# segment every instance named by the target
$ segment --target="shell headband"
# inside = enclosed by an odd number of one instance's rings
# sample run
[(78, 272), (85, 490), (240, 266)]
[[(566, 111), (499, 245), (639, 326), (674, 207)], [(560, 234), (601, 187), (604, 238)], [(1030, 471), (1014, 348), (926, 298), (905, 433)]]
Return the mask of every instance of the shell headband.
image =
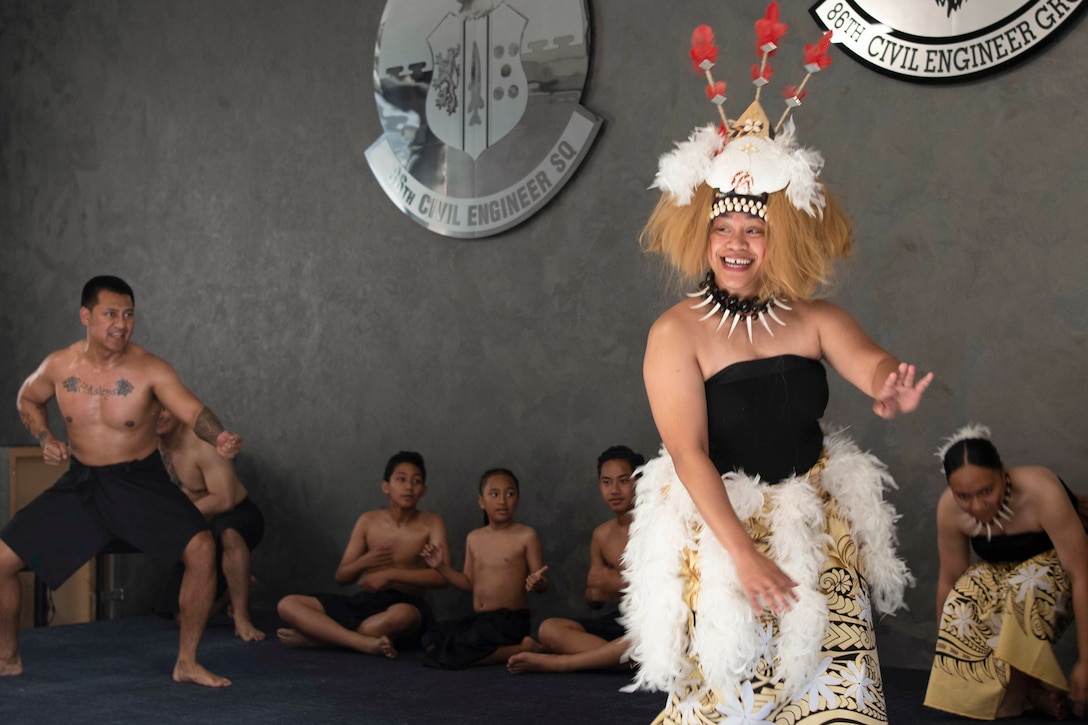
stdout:
[(805, 76), (799, 85), (785, 88), (786, 109), (773, 129), (760, 101), (761, 88), (768, 83), (774, 70), (769, 63), (788, 27), (780, 22), (777, 2), (770, 2), (765, 17), (755, 23), (760, 62), (752, 68), (752, 82), (756, 89), (754, 101), (737, 119), (730, 121), (724, 110), (726, 83), (714, 80), (711, 72), (719, 55), (710, 26), (702, 25), (693, 31), (691, 55), (694, 68), (707, 79), (706, 95), (717, 108), (721, 123), (697, 128), (672, 151), (659, 158), (659, 170), (651, 187), (673, 195), (677, 207), (689, 204), (696, 189), (704, 182), (717, 191), (710, 219), (730, 211), (743, 211), (765, 219), (767, 195), (783, 189), (792, 206), (814, 217), (820, 217), (826, 202), (818, 176), (824, 162), (821, 153), (797, 145), (792, 118), (787, 122), (790, 111), (801, 104), (808, 79), (831, 63), (828, 53), (832, 31), (825, 33), (817, 44), (805, 46)]

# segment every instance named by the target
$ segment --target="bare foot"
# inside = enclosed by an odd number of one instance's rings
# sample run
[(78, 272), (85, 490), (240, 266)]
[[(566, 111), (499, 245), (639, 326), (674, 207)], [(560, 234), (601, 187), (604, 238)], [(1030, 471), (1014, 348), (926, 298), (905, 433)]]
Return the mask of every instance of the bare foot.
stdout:
[(231, 685), (231, 681), (212, 673), (196, 662), (185, 664), (178, 662), (175, 666), (173, 677), (174, 681), (181, 683), (192, 683), (210, 687), (225, 687)]
[(506, 669), (513, 674), (518, 674), (530, 672), (563, 672), (556, 655), (527, 651), (515, 654), (509, 658)]
[(301, 648), (312, 648), (325, 647), (324, 643), (307, 636), (295, 629), (291, 628), (279, 628), (276, 632), (278, 639), (284, 644), (292, 647)]
[(537, 653), (543, 653), (546, 651), (544, 646), (531, 637), (527, 636), (521, 641), (522, 652)]
[(1027, 699), (1036, 709), (1053, 717), (1058, 720), (1066, 720), (1069, 715), (1069, 708), (1067, 699), (1064, 693), (1050, 689), (1037, 680), (1032, 680), (1027, 686)]
[(398, 653), (393, 644), (391, 639), (387, 636), (377, 636), (365, 635), (361, 633), (357, 635), (360, 639), (350, 646), (358, 651), (368, 654), (385, 656), (390, 659), (396, 658)]
[(266, 636), (264, 632), (258, 629), (249, 621), (242, 622), (235, 618), (235, 635), (244, 641), (249, 642), (253, 642), (262, 641)]
[(21, 675), (23, 672), (23, 668), (20, 655), (17, 652), (11, 659), (0, 661), (0, 677)]
[(394, 659), (398, 656), (398, 652), (394, 647), (391, 640), (387, 636), (383, 636), (378, 639), (379, 647), (381, 654), (390, 659)]

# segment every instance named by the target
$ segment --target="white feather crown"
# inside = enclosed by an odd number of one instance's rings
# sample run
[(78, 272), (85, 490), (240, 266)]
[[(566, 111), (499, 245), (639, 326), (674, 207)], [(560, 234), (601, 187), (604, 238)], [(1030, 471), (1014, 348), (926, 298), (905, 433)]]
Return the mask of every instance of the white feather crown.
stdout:
[(961, 441), (974, 439), (991, 440), (991, 432), (990, 428), (984, 425), (976, 423), (969, 423), (952, 434), (952, 435), (945, 439), (935, 452), (936, 457), (943, 463), (945, 457), (950, 449)]
[[(799, 105), (807, 92), (804, 88), (811, 76), (831, 63), (827, 55), (832, 31), (826, 32), (818, 44), (805, 46), (805, 77), (799, 85), (785, 88), (786, 109), (773, 129), (760, 102), (761, 87), (769, 82), (773, 69), (768, 62), (775, 53), (779, 39), (788, 27), (780, 22), (777, 2), (771, 2), (764, 18), (755, 23), (761, 64), (752, 68), (752, 81), (756, 88), (755, 100), (737, 119), (730, 121), (724, 110), (726, 83), (714, 80), (711, 71), (719, 54), (712, 31), (707, 25), (698, 26), (693, 34), (690, 55), (696, 70), (705, 75), (708, 83), (706, 94), (717, 108), (722, 123), (696, 128), (689, 137), (659, 159), (659, 168), (652, 186), (671, 195), (677, 207), (689, 204), (696, 189), (704, 182), (716, 190), (716, 202), (731, 197), (754, 197), (765, 203), (767, 194), (783, 190), (793, 207), (819, 218), (827, 202), (818, 177), (824, 162), (820, 152), (798, 146), (792, 120), (787, 121), (790, 111)], [(736, 207), (732, 204), (715, 203), (712, 217)]]

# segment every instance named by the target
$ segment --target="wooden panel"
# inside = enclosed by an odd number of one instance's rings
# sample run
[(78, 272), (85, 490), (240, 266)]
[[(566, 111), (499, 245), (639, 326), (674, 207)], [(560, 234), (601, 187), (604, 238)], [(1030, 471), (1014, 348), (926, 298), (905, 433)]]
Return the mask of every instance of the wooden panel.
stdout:
[[(12, 447), (7, 449), (9, 465), (9, 511), (12, 515), (49, 487), (67, 470), (68, 464), (55, 466), (45, 464), (39, 447)], [(82, 567), (58, 589), (50, 593), (51, 602), (49, 624), (54, 625), (93, 621), (95, 613), (95, 587), (94, 564), (93, 559)], [(20, 577), (22, 584), (22, 602), (20, 626), (26, 628), (33, 626), (34, 602), (34, 575), (24, 572)]]

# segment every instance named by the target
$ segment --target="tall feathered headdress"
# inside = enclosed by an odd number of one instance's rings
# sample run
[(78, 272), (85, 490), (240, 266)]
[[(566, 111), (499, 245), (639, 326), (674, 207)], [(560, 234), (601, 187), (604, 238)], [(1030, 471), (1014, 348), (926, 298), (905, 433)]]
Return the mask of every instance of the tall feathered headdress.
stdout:
[(761, 88), (769, 82), (774, 71), (769, 62), (778, 49), (778, 42), (788, 27), (779, 21), (779, 6), (772, 0), (764, 17), (755, 23), (759, 61), (751, 70), (752, 81), (756, 89), (754, 101), (737, 119), (730, 121), (724, 110), (726, 83), (715, 80), (711, 72), (717, 62), (718, 50), (711, 27), (702, 24), (693, 32), (690, 56), (696, 70), (707, 79), (706, 95), (717, 107), (721, 124), (696, 128), (687, 140), (678, 144), (675, 150), (662, 156), (653, 186), (672, 195), (678, 207), (689, 204), (696, 189), (705, 182), (717, 191), (710, 218), (732, 211), (741, 211), (765, 218), (767, 194), (783, 190), (792, 205), (814, 217), (821, 216), (826, 203), (818, 175), (824, 163), (820, 152), (799, 147), (789, 111), (800, 105), (807, 92), (805, 88), (811, 76), (831, 64), (828, 54), (832, 33), (828, 30), (817, 44), (805, 46), (805, 76), (799, 84), (785, 88), (786, 109), (773, 128), (760, 102)]

